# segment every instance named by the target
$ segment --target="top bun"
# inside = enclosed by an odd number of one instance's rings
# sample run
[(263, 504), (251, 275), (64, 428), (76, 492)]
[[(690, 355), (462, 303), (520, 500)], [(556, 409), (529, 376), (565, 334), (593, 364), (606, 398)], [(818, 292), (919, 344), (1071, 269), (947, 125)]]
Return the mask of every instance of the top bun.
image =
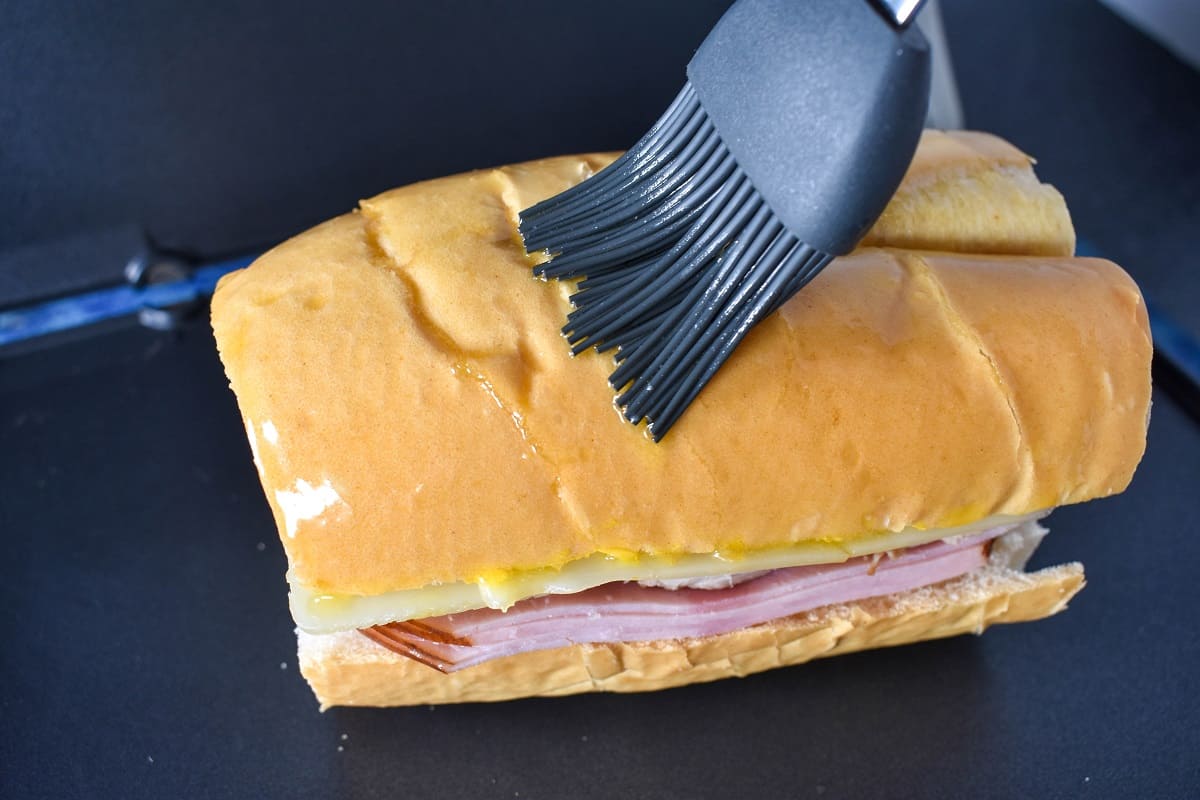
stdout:
[(777, 313), (756, 327), (666, 438), (657, 445), (616, 413), (606, 381), (612, 358), (590, 352), (572, 359), (559, 331), (569, 307), (567, 284), (535, 281), (515, 227), (518, 211), (577, 182), (609, 162), (611, 156), (563, 157), (444, 178), (390, 191), (285, 243), (221, 282), (213, 301), (213, 326), (291, 566), (291, 579), (317, 592), (367, 595), (488, 575), (500, 570), (552, 567), (595, 553), (672, 553), (765, 548), (816, 539), (848, 539), (884, 530), (965, 524), (994, 514), (1020, 514), (1123, 490), (1143, 452), (1149, 397), (1150, 342), (1145, 309), (1134, 282), (1111, 262), (1050, 256), (969, 255), (976, 250), (1070, 253), (1074, 237), (1060, 196), (1034, 179), (1027, 157), (991, 136), (928, 134), (901, 190), (870, 241), (950, 252), (866, 248), (836, 261)]

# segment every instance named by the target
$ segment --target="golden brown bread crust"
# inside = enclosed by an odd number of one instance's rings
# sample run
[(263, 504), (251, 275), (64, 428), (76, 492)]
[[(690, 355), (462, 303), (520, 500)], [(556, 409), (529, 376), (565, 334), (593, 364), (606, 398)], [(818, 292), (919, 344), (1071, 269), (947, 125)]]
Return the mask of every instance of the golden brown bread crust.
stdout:
[(299, 634), (299, 664), (323, 708), (339, 705), (390, 706), (507, 700), (520, 697), (563, 695), (594, 691), (636, 692), (648, 691), (748, 674), (844, 653), (982, 631), (991, 624), (1034, 620), (1057, 613), (1085, 584), (1081, 565), (1069, 564), (1027, 574), (994, 566), (935, 587), (843, 606), (830, 607), (719, 636), (677, 641), (575, 646), (508, 657), (446, 675), (379, 646), (356, 631), (329, 635)]
[[(1150, 339), (1138, 288), (1117, 266), (1093, 259), (987, 257), (867, 249), (835, 262), (785, 308), (756, 329), (668, 437), (656, 446), (615, 414), (605, 380), (612, 361), (592, 352), (571, 360), (558, 331), (568, 306), (566, 285), (534, 281), (514, 227), (516, 211), (581, 179), (610, 157), (561, 157), (398, 188), (288, 242), (221, 282), (212, 305), (218, 345), (248, 428), (295, 579), (318, 591), (369, 594), (473, 577), (498, 569), (555, 565), (601, 550), (692, 552), (775, 546), (822, 537), (850, 537), (907, 526), (944, 527), (1000, 513), (1016, 514), (1121, 491), (1142, 454), (1149, 397)], [(965, 174), (974, 199), (998, 186), (976, 176), (1009, 169), (1006, 145), (954, 136), (949, 151), (999, 149), (968, 170), (951, 158), (941, 178), (926, 143), (900, 195), (917, 230), (910, 239), (950, 250), (971, 249), (982, 239), (961, 224), (973, 212), (912, 188), (912, 181), (948, 186)], [(1026, 215), (984, 213), (988, 241), (1025, 241)], [(1064, 207), (1030, 250), (1061, 251)], [(1024, 195), (1002, 195), (1004, 207), (1023, 208)]]
[(1063, 197), (1052, 186), (1040, 183), (1032, 170), (1033, 160), (1004, 140), (987, 133), (962, 131), (948, 132), (925, 130), (920, 146), (900, 188), (861, 245), (917, 249), (944, 249), (962, 253), (1069, 256), (1074, 253), (1075, 235)]

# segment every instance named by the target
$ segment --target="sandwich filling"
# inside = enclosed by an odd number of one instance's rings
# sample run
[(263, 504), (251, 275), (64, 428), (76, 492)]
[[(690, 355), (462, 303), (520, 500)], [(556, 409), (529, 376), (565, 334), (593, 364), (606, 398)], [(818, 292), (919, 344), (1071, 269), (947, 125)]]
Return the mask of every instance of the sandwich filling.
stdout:
[(362, 628), (361, 633), (388, 649), (446, 673), (520, 653), (581, 644), (685, 639), (718, 635), (830, 606), (916, 590), (973, 572), (991, 564), (1020, 569), (1047, 531), (1033, 520), (1025, 520), (1000, 529), (991, 529), (898, 550), (855, 557), (841, 563), (804, 565), (728, 576), (723, 582), (708, 578), (667, 586), (633, 582), (613, 582), (571, 594), (548, 594), (523, 600), (506, 610), (486, 608)]
[(922, 545), (987, 533), (993, 538), (1026, 522), (1034, 521), (1049, 513), (1044, 511), (1020, 516), (993, 516), (965, 525), (935, 529), (910, 528), (845, 539), (830, 537), (765, 550), (685, 554), (653, 554), (630, 552), (602, 552), (552, 568), (521, 570), (497, 570), (468, 581), (435, 584), (374, 595), (340, 595), (314, 591), (293, 580), (289, 599), (293, 615), (299, 627), (309, 633), (329, 633), (409, 620), (443, 616), (477, 609), (509, 610), (522, 601), (545, 595), (569, 595), (612, 583), (639, 582), (671, 588), (727, 588), (751, 575), (792, 567), (840, 564), (860, 557), (899, 552)]

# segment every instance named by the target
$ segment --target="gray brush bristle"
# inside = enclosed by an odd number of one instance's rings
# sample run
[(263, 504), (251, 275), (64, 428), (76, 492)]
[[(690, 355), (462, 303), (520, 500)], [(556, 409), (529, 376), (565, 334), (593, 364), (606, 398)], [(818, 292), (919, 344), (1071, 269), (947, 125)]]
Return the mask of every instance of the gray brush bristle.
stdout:
[(594, 346), (600, 351), (615, 349), (617, 366), (609, 379), (625, 418), (636, 425), (645, 419), (656, 442), (664, 436), (755, 323), (767, 316), (814, 277), (833, 257), (799, 241), (774, 215), (721, 141), (689, 81), (657, 124), (630, 150), (597, 175), (521, 213), (520, 229), (527, 252), (544, 251), (552, 257), (533, 271), (542, 278), (582, 279), (571, 299), (574, 307), (563, 330), (575, 354)]

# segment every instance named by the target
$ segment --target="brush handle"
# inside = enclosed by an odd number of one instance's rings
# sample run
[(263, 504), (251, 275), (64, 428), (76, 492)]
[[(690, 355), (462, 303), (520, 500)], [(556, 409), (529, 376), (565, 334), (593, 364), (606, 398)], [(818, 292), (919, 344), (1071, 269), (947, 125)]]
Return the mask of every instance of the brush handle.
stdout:
[(926, 0), (871, 0), (879, 9), (889, 23), (899, 30), (907, 26), (916, 16), (920, 9), (924, 4)]
[(886, 206), (909, 164), (919, 139), (929, 101), (930, 65), (928, 44), (916, 25), (898, 31), (870, 2), (844, 0), (738, 0), (715, 26), (688, 65), (689, 81), (718, 136), (771, 210), (797, 239), (833, 256), (850, 252)]

